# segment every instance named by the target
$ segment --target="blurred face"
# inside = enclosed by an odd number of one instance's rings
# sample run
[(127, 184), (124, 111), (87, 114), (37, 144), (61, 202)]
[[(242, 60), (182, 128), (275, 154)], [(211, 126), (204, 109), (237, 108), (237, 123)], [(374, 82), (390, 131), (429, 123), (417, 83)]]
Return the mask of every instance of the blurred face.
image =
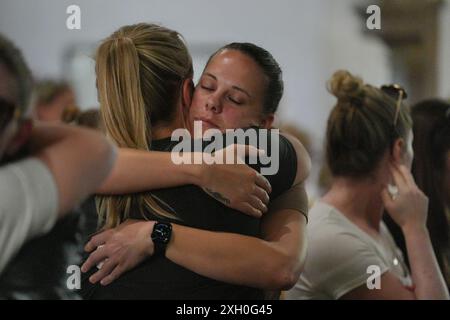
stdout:
[(251, 58), (238, 51), (226, 49), (213, 57), (203, 73), (195, 90), (192, 103), (189, 112), (189, 122), (192, 129), (193, 121), (201, 121), (203, 131), (214, 128), (223, 131), (227, 129), (243, 128), (251, 126), (263, 127), (271, 124), (271, 116), (263, 115), (262, 110), (264, 92), (266, 85), (266, 78), (261, 69)]
[(63, 113), (66, 109), (75, 105), (76, 101), (74, 92), (70, 89), (66, 89), (55, 97), (50, 103), (44, 105), (39, 105), (37, 109), (37, 117), (40, 121), (53, 122), (58, 122), (62, 120)]
[[(13, 104), (17, 105), (17, 101), (16, 96), (17, 88), (13, 77), (4, 65), (0, 64), (0, 97), (9, 104)], [(11, 140), (15, 135), (18, 129), (17, 120), (13, 119), (14, 120), (8, 122), (4, 128), (0, 128), (0, 159), (2, 158)], [(0, 117), (7, 116), (6, 110), (0, 110)], [(4, 108), (4, 106), (0, 105), (0, 108)]]

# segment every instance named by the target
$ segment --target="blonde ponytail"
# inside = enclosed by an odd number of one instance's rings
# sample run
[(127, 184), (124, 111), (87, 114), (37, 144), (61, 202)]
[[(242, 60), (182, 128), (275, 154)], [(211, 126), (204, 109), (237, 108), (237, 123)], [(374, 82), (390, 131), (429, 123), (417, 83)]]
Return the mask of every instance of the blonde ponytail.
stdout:
[[(121, 28), (101, 44), (97, 51), (96, 60), (97, 83), (102, 117), (107, 135), (120, 147), (132, 148), (142, 150), (149, 150), (151, 143), (151, 124), (156, 120), (169, 120), (175, 112), (175, 101), (178, 96), (182, 81), (192, 75), (192, 63), (185, 44), (176, 32), (156, 25), (146, 24), (139, 24)], [(98, 197), (98, 206), (101, 223), (107, 228), (116, 226), (129, 217), (130, 210), (137, 208), (143, 215), (144, 209), (149, 210), (159, 216), (169, 218), (177, 218), (175, 213), (162, 209), (159, 203), (165, 204), (149, 192), (137, 194)]]

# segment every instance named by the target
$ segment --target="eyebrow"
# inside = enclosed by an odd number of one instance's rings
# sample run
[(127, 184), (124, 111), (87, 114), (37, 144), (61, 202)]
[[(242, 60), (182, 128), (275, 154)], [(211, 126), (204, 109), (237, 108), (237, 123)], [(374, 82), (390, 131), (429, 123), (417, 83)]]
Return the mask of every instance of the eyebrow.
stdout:
[[(245, 90), (237, 86), (234, 86), (233, 84), (232, 88), (239, 91), (244, 93), (245, 94), (250, 98), (251, 98), (251, 95)], [(210, 73), (205, 72), (204, 75), (207, 76), (211, 77), (212, 78), (217, 81), (217, 77)]]

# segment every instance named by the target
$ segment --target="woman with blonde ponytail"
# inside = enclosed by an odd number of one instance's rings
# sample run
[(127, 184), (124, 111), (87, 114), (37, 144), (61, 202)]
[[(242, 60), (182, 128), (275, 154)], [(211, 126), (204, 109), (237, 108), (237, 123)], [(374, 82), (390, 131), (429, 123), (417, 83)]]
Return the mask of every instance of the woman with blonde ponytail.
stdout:
[[(140, 181), (132, 183), (125, 173), (110, 179), (102, 189), (102, 193), (112, 192), (116, 195), (100, 196), (100, 211), (106, 231), (94, 236), (86, 246), (86, 251), (94, 251), (81, 269), (85, 272), (102, 261), (102, 267), (83, 284), (83, 297), (90, 299), (259, 299), (264, 297), (264, 290), (282, 290), (292, 285), (300, 272), (304, 257), (303, 229), (306, 222), (302, 202), (293, 201), (288, 206), (281, 204), (259, 219), (266, 210), (270, 191), (273, 199), (295, 185), (294, 192), (301, 197), (306, 197), (302, 183), (307, 174), (309, 159), (298, 142), (280, 135), (280, 170), (275, 175), (267, 177), (271, 185), (256, 171), (244, 165), (223, 165), (207, 172), (217, 177), (211, 185), (203, 185), (211, 197), (201, 189), (180, 180), (167, 183), (166, 188), (155, 190), (155, 183), (145, 185), (141, 182), (151, 178), (143, 166), (131, 167), (131, 156), (128, 170)], [(148, 154), (146, 165), (148, 170), (160, 170), (159, 176), (166, 181), (180, 169), (170, 164), (170, 156), (166, 161), (150, 162), (150, 154), (156, 151), (170, 151), (178, 142), (171, 141), (170, 136), (175, 129), (182, 128), (192, 101), (192, 64), (190, 55), (180, 35), (176, 32), (160, 26), (144, 23), (123, 27), (104, 40), (98, 49), (96, 61), (97, 80), (102, 116), (107, 135), (121, 148), (136, 149)], [(226, 100), (222, 109), (241, 113), (240, 124), (244, 127), (260, 122), (269, 127), (282, 93), (281, 71), (271, 55), (257, 46), (245, 44), (241, 47), (225, 48), (215, 53), (208, 64), (215, 68), (229, 53), (233, 56), (225, 70), (240, 72), (248, 66), (250, 78), (238, 74), (219, 84), (227, 87), (219, 93)], [(251, 103), (241, 102), (240, 108), (230, 106), (237, 93), (230, 100), (229, 90), (235, 90), (234, 81), (246, 87), (255, 98)], [(270, 65), (260, 65), (254, 54), (266, 58)], [(227, 197), (231, 189), (240, 197), (231, 200)], [(220, 128), (240, 128), (230, 121)], [(122, 182), (128, 185), (125, 189), (116, 187)], [(244, 48), (251, 48), (251, 52), (244, 53)], [(126, 172), (124, 163), (119, 171)], [(232, 202), (235, 210), (227, 207)], [(223, 120), (233, 120), (228, 115)], [(255, 267), (261, 271), (255, 274)]]
[[(169, 154), (158, 153), (138, 152), (131, 150), (149, 151), (153, 137), (157, 139), (169, 135), (175, 129), (185, 127), (179, 104), (190, 99), (193, 73), (191, 58), (181, 36), (177, 32), (152, 24), (139, 24), (121, 28), (102, 43), (96, 53), (96, 62), (97, 80), (102, 120), (107, 135), (122, 149), (119, 153), (118, 164), (99, 192), (107, 195), (99, 198), (100, 224), (105, 228), (115, 227), (128, 218), (133, 200), (141, 213), (145, 207), (161, 217), (176, 218), (173, 213), (160, 207), (151, 192), (122, 195), (123, 191), (134, 192), (186, 184), (195, 184), (216, 193), (219, 192), (234, 200), (229, 207), (254, 215), (258, 206), (244, 206), (249, 196), (240, 194), (231, 188), (232, 183), (218, 186), (213, 179), (220, 178), (231, 182), (238, 179), (244, 186), (262, 191), (271, 187), (261, 175), (255, 175), (251, 168), (240, 166), (232, 169), (215, 166), (180, 166), (173, 165)], [(130, 176), (130, 165), (135, 169), (136, 176)], [(257, 194), (258, 198), (267, 205), (267, 199)], [(149, 179), (143, 179), (141, 171), (145, 171)], [(165, 170), (172, 172), (172, 176), (164, 175)], [(153, 163), (156, 169), (149, 168), (148, 163)]]
[[(175, 32), (155, 25), (140, 24), (121, 28), (102, 43), (97, 51), (96, 58), (97, 79), (101, 112), (107, 135), (121, 148), (128, 148), (149, 151), (152, 140), (152, 124), (159, 123), (169, 123), (174, 118), (176, 102), (167, 100), (167, 98), (176, 99), (179, 94), (178, 90), (183, 80), (189, 81), (192, 76), (192, 62), (184, 44)], [(99, 211), (106, 228), (115, 227), (128, 218), (133, 201), (137, 203), (137, 208), (142, 212), (144, 207), (153, 211), (159, 215), (173, 218), (174, 215), (161, 208), (156, 202), (151, 193), (109, 196), (101, 197)]]

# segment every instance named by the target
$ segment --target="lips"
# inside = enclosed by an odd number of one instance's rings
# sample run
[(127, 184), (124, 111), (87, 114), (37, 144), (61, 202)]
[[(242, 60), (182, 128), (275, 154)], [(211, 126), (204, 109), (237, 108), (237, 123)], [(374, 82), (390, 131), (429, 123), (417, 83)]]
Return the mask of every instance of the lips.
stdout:
[(202, 125), (211, 128), (220, 129), (219, 126), (209, 119), (205, 118), (202, 118), (201, 117), (193, 119), (196, 121), (202, 121)]

